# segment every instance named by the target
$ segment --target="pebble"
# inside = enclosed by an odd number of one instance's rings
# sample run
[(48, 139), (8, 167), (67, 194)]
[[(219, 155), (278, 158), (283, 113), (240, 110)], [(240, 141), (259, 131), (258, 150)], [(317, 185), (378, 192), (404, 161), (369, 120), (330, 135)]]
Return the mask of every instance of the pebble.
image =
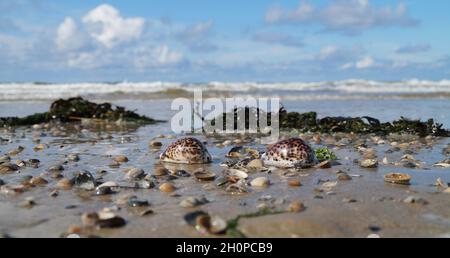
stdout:
[(264, 177), (258, 177), (254, 179), (253, 179), (250, 184), (251, 186), (256, 187), (268, 187), (270, 184), (270, 180), (268, 178)]
[(404, 203), (413, 204), (417, 204), (424, 205), (428, 204), (428, 201), (422, 198), (423, 197), (413, 196), (409, 196), (403, 200)]
[(361, 161), (360, 166), (364, 168), (377, 168), (378, 166), (378, 161), (374, 159), (368, 159)]
[(127, 163), (129, 161), (127, 157), (122, 155), (115, 157), (114, 160), (115, 161), (119, 163)]
[(81, 219), (83, 226), (92, 227), (90, 226), (95, 226), (95, 225), (99, 219), (99, 217), (97, 213), (84, 213), (81, 215)]
[(132, 198), (131, 197), (128, 201), (128, 206), (133, 207), (144, 207), (149, 206), (149, 202), (146, 200), (139, 199), (136, 197)]
[(247, 164), (247, 168), (254, 169), (260, 169), (264, 167), (263, 162), (259, 159), (254, 159)]
[(159, 177), (164, 176), (170, 173), (171, 172), (167, 169), (163, 167), (158, 167), (154, 170), (153, 174), (154, 176)]
[(45, 185), (48, 184), (48, 181), (41, 177), (36, 177), (32, 178), (29, 182), (31, 182), (29, 183), (35, 186), (41, 185)]
[(85, 190), (89, 191), (94, 190), (96, 185), (96, 181), (92, 174), (90, 172), (86, 171), (79, 171), (81, 172), (77, 172), (74, 177), (71, 181), (75, 187)]
[(159, 186), (159, 190), (161, 190), (163, 192), (170, 193), (175, 191), (176, 189), (176, 188), (173, 184), (169, 183), (164, 183)]
[(151, 209), (146, 209), (138, 214), (142, 217), (154, 214), (154, 211)]
[(10, 163), (4, 163), (0, 165), (0, 174), (2, 174), (14, 172), (20, 169), (20, 167), (18, 165)]
[(1, 178), (0, 181), (0, 186), (7, 184), (5, 182), (5, 180), (4, 182)]
[(1, 156), (0, 157), (0, 164), (6, 163), (10, 161), (12, 159), (7, 155), (3, 155)]
[(332, 167), (331, 162), (330, 160), (326, 160), (320, 163), (315, 167), (323, 169), (328, 169)]
[(40, 160), (36, 159), (30, 159), (29, 158), (28, 163), (32, 168), (38, 168), (40, 163)]
[(154, 148), (158, 148), (162, 147), (162, 143), (158, 141), (150, 141), (149, 144), (150, 147)]
[(190, 177), (191, 175), (190, 173), (184, 170), (177, 170), (172, 174), (178, 177)]
[(53, 190), (49, 193), (50, 198), (51, 197), (57, 197), (59, 195), (59, 191), (57, 189), (55, 189)]
[(196, 198), (198, 197), (187, 197), (187, 198), (181, 201), (179, 205), (182, 207), (187, 208), (191, 208), (208, 203), (210, 201), (204, 197)]
[(293, 201), (295, 202), (290, 203), (287, 209), (290, 212), (301, 212), (305, 210), (306, 208), (304, 204), (302, 202), (298, 201)]
[(71, 153), (73, 154), (68, 154), (66, 158), (68, 160), (66, 161), (74, 162), (78, 162), (80, 159), (78, 154), (77, 154)]
[(100, 186), (95, 189), (95, 195), (99, 196), (104, 195), (114, 194), (115, 193), (112, 189), (111, 187), (107, 186), (101, 186), (100, 188)]
[(130, 180), (137, 180), (142, 179), (145, 175), (145, 173), (143, 169), (137, 168), (131, 168), (127, 173), (125, 176), (125, 179)]
[(292, 187), (300, 187), (302, 185), (300, 180), (296, 179), (290, 179), (292, 180), (288, 180), (288, 185)]
[(111, 168), (116, 168), (120, 167), (121, 163), (120, 163), (116, 161), (112, 161), (108, 166)]
[(83, 214), (82, 217), (82, 221), (83, 225), (88, 226), (95, 226), (101, 228), (116, 228), (124, 226), (127, 222), (122, 218), (110, 212), (104, 212), (102, 213), (91, 213)]
[(64, 167), (60, 164), (55, 164), (57, 165), (53, 165), (48, 168), (48, 171), (52, 172), (57, 171), (63, 171), (64, 169)]
[(352, 198), (343, 198), (342, 202), (347, 203), (354, 203), (358, 201)]
[(352, 180), (352, 177), (345, 172), (341, 171), (338, 171), (337, 174), (337, 180), (342, 181), (347, 181)]
[(67, 190), (71, 188), (72, 188), (73, 184), (72, 184), (71, 180), (67, 179), (68, 178), (64, 178), (60, 180), (59, 180), (57, 184), (58, 188), (65, 190)]
[(25, 208), (31, 208), (36, 205), (36, 202), (35, 202), (33, 197), (26, 197), (24, 201), (19, 204), (20, 207)]
[(24, 147), (20, 146), (18, 146), (17, 149), (13, 150), (9, 152), (8, 153), (9, 156), (15, 156), (21, 153), (24, 149)]

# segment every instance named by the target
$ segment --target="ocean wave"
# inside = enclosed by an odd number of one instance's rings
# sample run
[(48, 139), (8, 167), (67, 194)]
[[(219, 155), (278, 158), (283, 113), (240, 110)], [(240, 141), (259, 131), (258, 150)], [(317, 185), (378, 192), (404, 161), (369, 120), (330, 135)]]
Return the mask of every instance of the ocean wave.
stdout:
[(294, 82), (272, 83), (246, 82), (220, 82), (198, 83), (156, 82), (135, 82), (97, 83), (75, 83), (65, 84), (43, 83), (0, 83), (0, 100), (50, 100), (78, 96), (97, 98), (124, 98), (137, 97), (141, 98), (164, 97), (171, 97), (193, 92), (195, 90), (201, 90), (210, 95), (219, 95), (236, 93), (253, 95), (270, 96), (275, 95), (288, 98), (303, 98), (306, 94), (306, 98), (330, 98), (379, 97), (380, 94), (384, 96), (441, 96), (448, 97), (450, 93), (450, 80), (435, 81), (413, 80), (394, 82), (387, 82), (352, 79), (348, 80), (328, 82)]

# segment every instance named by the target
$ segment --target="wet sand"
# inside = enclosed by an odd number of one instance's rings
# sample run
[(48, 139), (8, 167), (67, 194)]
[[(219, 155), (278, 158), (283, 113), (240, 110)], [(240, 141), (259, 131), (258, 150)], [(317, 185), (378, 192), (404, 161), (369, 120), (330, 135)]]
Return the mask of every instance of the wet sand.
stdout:
[[(199, 182), (194, 176), (173, 178), (170, 182), (176, 186), (176, 193), (163, 193), (157, 187), (167, 181), (167, 177), (156, 179), (156, 187), (149, 189), (119, 188), (115, 194), (96, 196), (93, 191), (86, 191), (73, 188), (67, 190), (59, 189), (56, 197), (48, 196), (51, 191), (58, 188), (58, 180), (47, 172), (48, 167), (67, 160), (67, 154), (79, 154), (80, 161), (68, 161), (60, 175), (69, 179), (79, 170), (89, 171), (101, 182), (113, 181), (122, 186), (133, 187), (136, 182), (124, 179), (126, 168), (140, 168), (150, 175), (159, 167), (164, 166), (172, 170), (181, 169), (191, 173), (200, 168), (215, 173), (218, 179), (226, 169), (219, 164), (226, 160), (226, 155), (233, 146), (240, 145), (263, 151), (267, 147), (256, 143), (253, 138), (243, 138), (243, 144), (232, 143), (235, 138), (196, 137), (206, 142), (214, 163), (205, 165), (173, 165), (161, 164), (158, 159), (159, 153), (180, 135), (170, 136), (169, 123), (163, 123), (137, 128), (100, 128), (64, 126), (41, 126), (33, 128), (1, 129), (0, 136), (4, 140), (0, 146), (0, 156), (23, 146), (24, 150), (11, 158), (12, 164), (17, 160), (40, 159), (39, 168), (26, 167), (11, 173), (0, 174), (0, 178), (6, 183), (0, 194), (0, 233), (14, 237), (56, 237), (67, 235), (68, 230), (84, 236), (121, 237), (220, 237), (228, 236), (201, 233), (186, 223), (182, 216), (197, 209), (228, 220), (243, 214), (253, 213), (263, 208), (280, 214), (240, 219), (237, 228), (246, 237), (366, 237), (371, 234), (377, 234), (382, 237), (448, 237), (450, 233), (450, 195), (445, 187), (434, 186), (439, 177), (444, 184), (450, 182), (450, 168), (434, 168), (434, 164), (449, 157), (449, 153), (444, 151), (450, 147), (450, 140), (445, 138), (420, 138), (408, 135), (379, 138), (338, 134), (320, 136), (311, 134), (299, 135), (315, 148), (327, 146), (335, 153), (340, 164), (327, 169), (313, 168), (292, 173), (282, 169), (272, 169), (268, 172), (249, 172), (249, 183), (254, 177), (268, 177), (271, 183), (267, 188), (249, 187), (249, 193), (231, 194), (222, 187), (216, 185), (217, 181)], [(126, 220), (126, 226), (111, 229), (84, 228), (81, 219), (82, 213), (97, 212), (104, 208), (113, 208), (114, 213)], [(12, 194), (7, 191), (8, 187), (21, 184), (25, 176), (39, 177), (46, 179), (47, 184), (27, 188), (23, 193)], [(412, 176), (411, 185), (397, 185), (384, 182), (383, 176), (391, 172), (407, 173)], [(118, 201), (125, 196), (134, 195), (151, 203), (148, 207), (131, 207)], [(210, 202), (193, 208), (180, 207), (180, 202), (190, 196), (207, 198)], [(362, 168), (354, 160), (363, 161), (370, 153), (380, 162), (377, 168)], [(417, 162), (417, 168), (406, 168), (399, 162), (405, 154), (412, 155)], [(301, 201), (307, 208), (301, 212), (287, 212), (288, 206), (295, 201)], [(115, 157), (120, 155), (128, 157), (129, 161), (117, 167), (109, 167)], [(157, 119), (168, 119), (171, 115), (144, 109), (143, 113), (154, 113)], [(345, 172), (353, 178), (347, 181), (337, 180), (337, 170)], [(301, 181), (301, 187), (288, 187), (288, 180), (297, 179)], [(412, 196), (427, 203), (408, 203), (403, 200)], [(149, 146), (149, 141), (159, 141), (163, 144), (160, 150)], [(34, 204), (24, 207), (24, 201), (32, 196)], [(283, 137), (300, 136), (295, 132), (286, 132)], [(141, 217), (141, 211), (152, 209), (152, 213)], [(32, 150), (40, 144), (45, 145), (43, 150)], [(225, 140), (232, 140), (231, 145), (221, 146)], [(386, 156), (388, 164), (381, 162)], [(164, 105), (156, 109), (164, 110)]]

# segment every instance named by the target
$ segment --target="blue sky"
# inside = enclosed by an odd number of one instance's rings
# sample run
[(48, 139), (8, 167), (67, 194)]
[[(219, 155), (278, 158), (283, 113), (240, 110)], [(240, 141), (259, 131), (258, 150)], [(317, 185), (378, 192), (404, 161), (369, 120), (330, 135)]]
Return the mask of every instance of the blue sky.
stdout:
[(425, 1), (421, 0), (358, 0), (278, 1), (274, 0), (242, 1), (183, 0), (145, 1), (82, 1), (0, 0), (0, 81), (38, 81), (57, 82), (102, 81), (165, 81), (188, 82), (225, 81), (325, 81), (353, 78), (392, 81), (412, 79), (433, 80), (449, 79), (450, 75), (450, 0)]

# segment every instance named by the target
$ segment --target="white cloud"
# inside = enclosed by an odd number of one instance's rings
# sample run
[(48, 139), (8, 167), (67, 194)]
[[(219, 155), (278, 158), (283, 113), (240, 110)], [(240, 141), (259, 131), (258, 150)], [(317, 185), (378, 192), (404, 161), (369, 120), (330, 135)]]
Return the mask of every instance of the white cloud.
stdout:
[(399, 26), (412, 26), (417, 25), (417, 21), (409, 17), (406, 6), (401, 3), (396, 6), (384, 5), (386, 6), (379, 6), (370, 4), (369, 0), (339, 0), (330, 3), (324, 7), (318, 8), (306, 3), (300, 3), (299, 7), (293, 10), (287, 10), (280, 7), (273, 7), (268, 10), (265, 17), (266, 22), (274, 24), (279, 23), (301, 24), (306, 23), (320, 23), (326, 30), (339, 31), (348, 34), (358, 33), (364, 30), (376, 27)]
[(74, 20), (70, 17), (66, 17), (64, 21), (58, 26), (57, 31), (55, 43), (58, 50), (63, 51), (72, 51), (77, 50), (83, 47), (86, 43), (86, 39), (84, 35), (80, 32), (77, 25)]
[(374, 66), (375, 63), (372, 57), (368, 56), (367, 56), (356, 62), (355, 67), (358, 69), (366, 69), (371, 67)]
[(179, 63), (182, 59), (183, 57), (181, 53), (177, 52), (171, 51), (167, 45), (161, 45), (163, 46), (157, 47), (154, 51), (154, 55), (156, 60), (158, 64), (163, 65), (171, 65)]
[[(161, 29), (168, 29), (171, 26), (168, 25), (161, 28), (162, 24), (157, 22), (151, 22), (147, 23), (145, 19), (141, 18), (130, 18), (122, 17), (119, 11), (115, 8), (109, 5), (103, 4), (90, 11), (82, 18), (82, 22), (78, 25), (73, 18), (67, 17), (58, 27), (56, 31), (55, 45), (59, 51), (60, 56), (65, 59), (67, 66), (71, 68), (84, 69), (118, 68), (127, 69), (131, 67), (140, 70), (144, 70), (148, 68), (159, 68), (177, 65), (184, 61), (184, 57), (182, 53), (171, 48), (168, 44), (160, 41), (167, 40), (165, 37), (159, 37)], [(213, 23), (205, 23), (191, 28), (190, 33), (191, 37), (196, 37), (208, 31)], [(153, 30), (148, 33), (144, 34), (144, 24), (152, 25)]]
[(140, 38), (143, 32), (145, 21), (143, 18), (124, 18), (116, 8), (106, 4), (103, 4), (90, 11), (87, 15), (83, 17), (82, 22), (86, 25), (90, 35), (96, 40), (107, 48), (111, 48), (121, 43), (133, 41)]
[(361, 70), (368, 69), (374, 67), (375, 67), (376, 64), (374, 60), (371, 56), (367, 56), (363, 57), (355, 62), (350, 62), (346, 63), (341, 66), (341, 69), (344, 70), (355, 68)]

